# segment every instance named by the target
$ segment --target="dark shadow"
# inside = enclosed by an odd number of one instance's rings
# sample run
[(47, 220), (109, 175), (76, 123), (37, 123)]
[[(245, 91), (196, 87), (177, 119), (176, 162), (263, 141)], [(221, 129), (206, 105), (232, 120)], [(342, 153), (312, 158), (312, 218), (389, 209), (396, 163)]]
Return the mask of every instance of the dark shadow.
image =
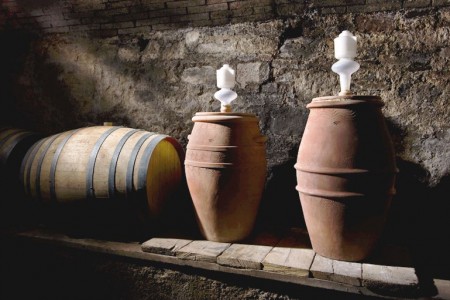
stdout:
[(295, 159), (291, 159), (285, 163), (274, 167), (268, 172), (269, 176), (266, 185), (258, 216), (256, 230), (258, 231), (284, 229), (292, 227), (305, 227), (303, 216), (298, 193), (295, 188), (297, 184), (296, 174), (296, 170), (294, 169)]
[[(428, 296), (434, 296), (437, 292), (433, 279), (437, 278), (450, 280), (450, 217), (450, 202), (448, 201), (450, 193), (450, 176), (443, 177), (437, 186), (430, 186), (428, 183), (430, 175), (427, 170), (418, 164), (397, 157), (397, 166), (399, 170), (396, 181), (396, 188), (397, 192), (393, 199), (383, 235), (376, 250), (368, 260), (368, 262), (397, 266), (413, 266), (419, 281), (419, 289), (415, 295)], [(401, 128), (392, 121), (387, 120), (389, 129), (397, 151), (401, 152), (403, 145), (403, 139), (406, 134), (406, 130)]]

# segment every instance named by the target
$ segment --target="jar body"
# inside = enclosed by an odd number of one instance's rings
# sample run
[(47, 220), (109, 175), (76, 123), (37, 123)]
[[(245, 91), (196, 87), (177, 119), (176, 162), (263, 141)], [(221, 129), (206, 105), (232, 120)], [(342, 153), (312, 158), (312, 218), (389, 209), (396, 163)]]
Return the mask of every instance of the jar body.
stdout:
[(395, 157), (393, 146), (381, 110), (383, 104), (378, 97), (365, 96), (316, 97), (307, 107), (311, 109), (302, 139), (295, 167), (297, 171), (297, 187), (307, 227), (314, 250), (320, 255), (334, 259), (350, 261), (360, 261), (368, 256), (378, 240), (384, 225), (392, 198), (395, 193), (394, 185), (396, 172)]
[(251, 233), (255, 222), (264, 187), (267, 170), (267, 165), (265, 155), (265, 138), (259, 132), (258, 120), (254, 115), (230, 113), (204, 113), (196, 113), (193, 119), (195, 123), (188, 143), (185, 163), (186, 179), (194, 206), (199, 227), (202, 234), (207, 240), (222, 242), (232, 242), (244, 239)]

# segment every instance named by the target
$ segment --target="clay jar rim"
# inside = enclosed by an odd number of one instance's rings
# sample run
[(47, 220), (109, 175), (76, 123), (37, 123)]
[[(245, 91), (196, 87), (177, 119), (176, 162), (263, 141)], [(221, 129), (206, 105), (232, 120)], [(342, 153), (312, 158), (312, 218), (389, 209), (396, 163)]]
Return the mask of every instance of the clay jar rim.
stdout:
[(213, 123), (218, 122), (216, 123), (229, 122), (258, 122), (258, 119), (256, 115), (247, 113), (225, 112), (197, 112), (192, 119), (193, 122), (209, 122)]
[(325, 96), (321, 97), (313, 98), (311, 103), (307, 104), (306, 108), (324, 108), (343, 107), (359, 105), (372, 105), (380, 107), (384, 106), (383, 102), (379, 96), (365, 95), (346, 95), (342, 96)]

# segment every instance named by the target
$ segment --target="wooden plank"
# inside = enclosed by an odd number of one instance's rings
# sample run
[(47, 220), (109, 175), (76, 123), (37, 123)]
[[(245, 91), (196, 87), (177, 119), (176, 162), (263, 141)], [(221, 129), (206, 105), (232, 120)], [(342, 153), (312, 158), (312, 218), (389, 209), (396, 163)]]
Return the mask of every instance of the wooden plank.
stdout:
[(309, 276), (309, 269), (314, 259), (315, 253), (312, 249), (307, 231), (305, 229), (297, 228), (291, 228), (266, 257), (263, 262), (263, 269), (267, 271), (298, 276), (307, 277)]
[(142, 251), (147, 252), (164, 255), (175, 256), (177, 251), (181, 248), (192, 242), (192, 240), (179, 239), (167, 238), (153, 238), (143, 243), (141, 247)]
[(358, 263), (341, 261), (333, 260), (316, 254), (310, 270), (313, 277), (318, 279), (334, 281), (346, 284), (357, 286), (361, 286), (362, 274), (362, 264)]
[(384, 295), (400, 295), (403, 297), (415, 297), (419, 295), (419, 282), (414, 268), (404, 267), (399, 267), (368, 264), (362, 264), (362, 284), (369, 290)]
[(305, 277), (309, 277), (309, 269), (313, 261), (315, 254), (314, 250), (308, 249), (302, 249), (278, 247), (274, 247), (266, 257), (262, 263), (265, 271), (280, 273)]
[(262, 262), (267, 255), (273, 247), (269, 246), (252, 245), (240, 244), (233, 244), (220, 255), (217, 259), (217, 263), (221, 265), (229, 266), (237, 268), (252, 269), (261, 270), (263, 267)]
[(181, 259), (188, 259), (198, 261), (203, 261), (217, 263), (217, 257), (227, 249), (232, 244), (228, 243), (223, 243), (208, 241), (200, 240), (198, 241), (194, 241), (190, 243), (176, 251), (176, 256)]
[(438, 296), (437, 294), (436, 298), (441, 299), (450, 299), (450, 281), (446, 280), (436, 279), (434, 279), (434, 283), (438, 291)]

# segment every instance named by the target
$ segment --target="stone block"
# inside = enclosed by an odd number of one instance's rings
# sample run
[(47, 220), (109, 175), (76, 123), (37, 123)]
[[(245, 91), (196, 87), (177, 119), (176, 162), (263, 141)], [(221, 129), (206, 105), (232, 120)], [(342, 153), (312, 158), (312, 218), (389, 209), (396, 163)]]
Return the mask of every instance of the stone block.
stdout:
[(202, 67), (196, 67), (188, 68), (184, 70), (181, 77), (182, 81), (191, 84), (203, 84), (210, 85), (215, 83), (216, 70), (213, 67), (209, 66), (204, 66)]
[(378, 32), (389, 33), (395, 30), (395, 23), (394, 16), (390, 15), (379, 15), (375, 16), (371, 15), (357, 15), (355, 21), (357, 30), (361, 32), (369, 32), (373, 33)]
[(199, 31), (194, 30), (187, 33), (186, 32), (185, 41), (187, 47), (193, 47), (197, 45), (199, 41), (200, 34)]
[(249, 84), (253, 83), (260, 84), (267, 80), (269, 76), (270, 69), (268, 63), (262, 62), (256, 62), (252, 63), (238, 64), (237, 67), (236, 81), (239, 83), (241, 88), (245, 88)]

